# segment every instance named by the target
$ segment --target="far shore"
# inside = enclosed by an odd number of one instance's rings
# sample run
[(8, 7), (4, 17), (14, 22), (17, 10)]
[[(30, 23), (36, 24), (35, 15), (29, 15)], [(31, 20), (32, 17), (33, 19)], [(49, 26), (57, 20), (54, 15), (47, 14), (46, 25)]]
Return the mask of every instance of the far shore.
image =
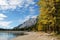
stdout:
[(20, 34), (24, 34), (26, 32), (24, 31), (0, 31), (0, 32), (5, 33), (9, 33)]
[(19, 32), (17, 33), (22, 32), (26, 32), (24, 31), (0, 31), (1, 32)]

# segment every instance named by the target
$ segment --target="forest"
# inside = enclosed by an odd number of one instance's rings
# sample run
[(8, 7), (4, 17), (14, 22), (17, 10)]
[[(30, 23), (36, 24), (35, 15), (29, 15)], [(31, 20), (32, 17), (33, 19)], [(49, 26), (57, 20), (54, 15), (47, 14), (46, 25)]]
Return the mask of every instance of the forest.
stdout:
[(39, 0), (39, 2), (37, 3), (40, 9), (39, 8), (40, 13), (38, 17), (37, 26), (38, 31), (51, 32), (49, 33), (53, 32), (56, 33), (60, 33), (60, 0)]

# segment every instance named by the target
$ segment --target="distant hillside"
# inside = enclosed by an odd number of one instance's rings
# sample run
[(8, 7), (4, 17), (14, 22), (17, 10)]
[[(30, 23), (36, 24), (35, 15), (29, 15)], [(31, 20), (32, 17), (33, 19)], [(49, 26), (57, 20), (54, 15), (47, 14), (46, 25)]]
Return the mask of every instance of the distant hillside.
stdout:
[(21, 30), (25, 29), (28, 29), (32, 27), (36, 27), (35, 26), (37, 19), (38, 18), (30, 18), (30, 19), (26, 21), (22, 24), (21, 24), (14, 28), (14, 29), (18, 30), (19, 29), (23, 29)]

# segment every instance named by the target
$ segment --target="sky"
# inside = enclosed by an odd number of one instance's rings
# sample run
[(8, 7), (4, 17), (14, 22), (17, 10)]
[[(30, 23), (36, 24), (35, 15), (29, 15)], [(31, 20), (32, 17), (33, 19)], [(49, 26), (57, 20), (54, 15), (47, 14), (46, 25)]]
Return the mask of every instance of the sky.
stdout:
[(36, 18), (39, 13), (39, 8), (37, 4), (38, 0), (0, 0), (0, 28), (10, 29), (15, 27), (19, 25), (20, 24), (21, 24), (31, 18)]

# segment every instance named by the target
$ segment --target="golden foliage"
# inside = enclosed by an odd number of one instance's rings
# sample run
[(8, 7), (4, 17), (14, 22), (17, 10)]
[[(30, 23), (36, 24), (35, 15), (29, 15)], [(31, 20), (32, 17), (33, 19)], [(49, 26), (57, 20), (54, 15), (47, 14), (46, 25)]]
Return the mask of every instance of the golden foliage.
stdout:
[[(38, 17), (38, 23), (37, 21), (38, 29), (39, 30), (43, 30), (43, 27), (47, 28), (45, 27), (49, 27), (53, 28), (51, 27), (56, 27), (55, 29), (57, 31), (57, 29), (56, 28), (59, 28), (56, 26), (59, 26), (60, 27), (59, 24), (60, 24), (60, 20), (59, 22), (60, 18), (58, 20), (58, 17), (60, 17), (60, 5), (60, 0), (39, 0), (38, 4), (40, 8), (40, 13)], [(58, 8), (59, 8), (59, 9), (58, 10)], [(50, 29), (49, 28), (49, 30), (50, 30)]]

